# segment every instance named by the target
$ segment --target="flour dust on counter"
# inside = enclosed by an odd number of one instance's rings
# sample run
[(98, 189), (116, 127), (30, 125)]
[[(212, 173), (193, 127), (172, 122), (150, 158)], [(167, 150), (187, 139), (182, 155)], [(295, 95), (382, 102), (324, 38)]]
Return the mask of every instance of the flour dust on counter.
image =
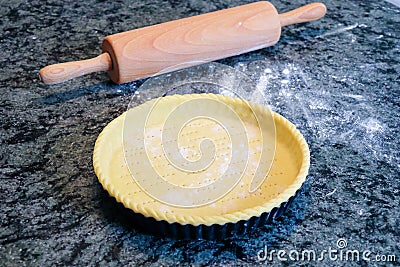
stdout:
[[(396, 167), (400, 168), (398, 160), (400, 156), (398, 149), (392, 145), (395, 140), (396, 134), (395, 129), (385, 124), (384, 120), (376, 110), (373, 97), (364, 92), (355, 95), (352, 91), (346, 92), (339, 92), (334, 88), (315, 88), (318, 87), (301, 64), (275, 62), (255, 61), (247, 65), (242, 63), (237, 65), (237, 68), (244, 72), (248, 71), (260, 74), (259, 77), (255, 77), (258, 82), (256, 89), (265, 91), (265, 97), (273, 110), (286, 116), (296, 123), (298, 127), (312, 136), (313, 140), (331, 145), (347, 143), (367, 159), (371, 161), (384, 161)], [(347, 81), (355, 85), (356, 81), (351, 81), (352, 77), (339, 77), (332, 75), (332, 79), (339, 82)], [(368, 66), (370, 74), (376, 66)], [(361, 71), (367, 66), (360, 66)]]

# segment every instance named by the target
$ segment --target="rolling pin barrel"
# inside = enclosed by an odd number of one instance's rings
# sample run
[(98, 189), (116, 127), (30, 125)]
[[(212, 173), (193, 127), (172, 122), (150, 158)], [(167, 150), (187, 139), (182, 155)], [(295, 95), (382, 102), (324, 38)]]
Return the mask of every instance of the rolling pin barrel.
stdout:
[(57, 83), (92, 72), (107, 70), (110, 77), (115, 83), (123, 83), (163, 73), (252, 51), (273, 45), (279, 40), (282, 26), (314, 20), (323, 17), (327, 8), (321, 3), (313, 3), (280, 15), (271, 3), (263, 1), (214, 12), (129, 31), (108, 36), (104, 40), (102, 46), (103, 54), (93, 59), (57, 64), (45, 67), (39, 73), (43, 82), (48, 83)]

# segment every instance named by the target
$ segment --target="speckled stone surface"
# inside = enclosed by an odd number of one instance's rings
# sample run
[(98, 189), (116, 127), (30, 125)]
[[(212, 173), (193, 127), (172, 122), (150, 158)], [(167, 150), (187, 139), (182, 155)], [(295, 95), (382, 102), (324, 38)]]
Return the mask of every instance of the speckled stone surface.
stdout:
[[(292, 121), (306, 137), (311, 149), (311, 166), (308, 178), (293, 207), (278, 221), (247, 235), (220, 241), (184, 241), (152, 236), (135, 229), (117, 208), (117, 203), (102, 189), (93, 171), (91, 159), (94, 142), (105, 125), (125, 110), (132, 95), (143, 81), (119, 85), (112, 84), (105, 73), (93, 74), (58, 85), (48, 86), (41, 84), (38, 78), (38, 70), (48, 64), (92, 57), (99, 54), (101, 38), (113, 33), (243, 4), (250, 1), (93, 1), (14, 1), (0, 1), (0, 112), (1, 116), (0, 155), (0, 266), (158, 266), (163, 265), (248, 266), (264, 264), (283, 265), (323, 265), (327, 266), (362, 265), (395, 265), (400, 263), (400, 181), (399, 128), (400, 100), (400, 8), (384, 1), (324, 1), (328, 9), (326, 17), (319, 21), (283, 28), (281, 40), (276, 46), (220, 61), (249, 75), (266, 94), (272, 108)], [(337, 242), (341, 237), (347, 241), (347, 249), (371, 252), (371, 261), (347, 261), (325, 257), (325, 261), (280, 261), (276, 255), (270, 260), (259, 261), (256, 254), (262, 249), (291, 251), (338, 249)], [(281, 12), (300, 6), (307, 1), (272, 1)], [(396, 255), (396, 262), (383, 263), (375, 261), (375, 255)]]

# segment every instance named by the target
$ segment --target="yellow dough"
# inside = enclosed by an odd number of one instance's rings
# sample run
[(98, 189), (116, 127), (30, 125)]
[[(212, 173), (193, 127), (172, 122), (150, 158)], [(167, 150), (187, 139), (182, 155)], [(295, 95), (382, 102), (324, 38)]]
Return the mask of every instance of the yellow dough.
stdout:
[[(197, 225), (223, 224), (248, 219), (270, 211), (293, 196), (305, 180), (309, 168), (310, 158), (308, 146), (304, 138), (293, 124), (279, 114), (269, 111), (266, 107), (235, 98), (210, 94), (195, 94), (191, 95), (175, 95), (152, 100), (130, 110), (121, 115), (106, 126), (96, 141), (93, 158), (95, 172), (104, 188), (112, 196), (126, 207), (145, 216), (173, 223)], [(200, 117), (186, 123), (174, 140), (165, 141), (179, 141), (179, 152), (189, 163), (199, 160), (204, 152), (211, 148), (210, 143), (201, 147), (200, 143), (206, 138), (212, 141), (215, 151), (215, 157), (207, 167), (195, 172), (187, 172), (173, 166), (165, 154), (162, 144), (162, 133), (168, 114), (174, 111), (176, 107), (189, 100), (213, 100), (229, 107), (236, 113), (246, 131), (248, 151), (247, 157), (238, 156), (230, 143), (233, 137), (215, 120)], [(158, 175), (171, 185), (194, 189), (214, 184), (223, 173), (229, 172), (232, 176), (242, 174), (241, 178), (229, 192), (220, 198), (207, 204), (190, 207), (181, 207), (163, 202), (143, 191), (134, 177), (147, 177), (145, 158), (151, 160), (151, 166)], [(255, 175), (258, 164), (268, 164), (268, 162), (260, 162), (261, 148), (266, 149), (265, 153), (271, 153), (271, 168), (260, 186), (253, 192), (249, 192), (250, 184)], [(273, 120), (275, 127), (260, 128), (255, 118), (268, 118), (268, 114)], [(205, 110), (209, 114), (213, 114), (220, 119), (226, 112), (210, 105)], [(147, 118), (146, 130), (143, 135), (137, 134), (140, 127), (139, 118)], [(231, 158), (243, 158), (247, 166), (240, 170), (241, 163), (229, 162)], [(135, 149), (135, 144), (146, 143), (146, 154)], [(179, 122), (179, 115), (169, 122), (169, 126)], [(157, 103), (156, 108), (152, 109), (152, 116), (148, 116), (148, 111)], [(263, 145), (261, 134), (267, 142)], [(192, 105), (193, 110), (200, 106)], [(163, 190), (155, 185), (156, 190)], [(131, 147), (126, 149), (128, 142)], [(207, 193), (201, 195), (207, 198)]]

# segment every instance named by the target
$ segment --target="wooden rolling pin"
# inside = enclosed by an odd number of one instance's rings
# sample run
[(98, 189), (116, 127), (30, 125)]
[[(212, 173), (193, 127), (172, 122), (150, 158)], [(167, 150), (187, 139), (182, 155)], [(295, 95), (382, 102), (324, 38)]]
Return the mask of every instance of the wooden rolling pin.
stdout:
[(103, 40), (102, 49), (104, 53), (95, 58), (86, 60), (56, 64), (48, 66), (40, 70), (39, 74), (43, 82), (47, 84), (53, 84), (65, 81), (75, 77), (98, 71), (107, 71), (111, 79), (116, 83), (123, 83), (147, 77), (236, 55), (274, 45), (279, 40), (282, 26), (315, 20), (324, 16), (327, 8), (321, 3), (312, 3), (280, 15), (271, 3), (263, 1), (214, 12), (146, 27), (108, 36)]

